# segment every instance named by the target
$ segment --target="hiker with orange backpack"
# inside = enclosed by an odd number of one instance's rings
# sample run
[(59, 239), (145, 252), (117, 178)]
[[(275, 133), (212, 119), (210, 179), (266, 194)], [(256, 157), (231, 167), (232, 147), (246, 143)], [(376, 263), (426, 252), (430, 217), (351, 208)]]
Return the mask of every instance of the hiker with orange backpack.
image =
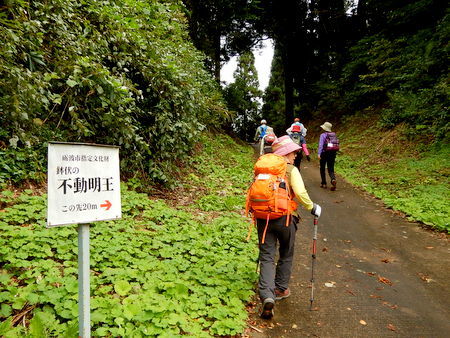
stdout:
[[(312, 202), (307, 192), (299, 171), (293, 164), (297, 152), (301, 149), (299, 145), (293, 142), (290, 136), (286, 135), (277, 139), (272, 145), (273, 153), (261, 156), (255, 164), (255, 178), (248, 192), (246, 209), (254, 218), (258, 230), (260, 274), (259, 279), (259, 295), (262, 302), (262, 308), (261, 317), (265, 319), (272, 319), (275, 300), (280, 300), (290, 296), (289, 284), (292, 268), (295, 239), (299, 217), (297, 210), (297, 201), (301, 204), (316, 217), (320, 216), (321, 210), (320, 206)], [(277, 242), (279, 242), (279, 258), (275, 265), (275, 259), (277, 248)]]

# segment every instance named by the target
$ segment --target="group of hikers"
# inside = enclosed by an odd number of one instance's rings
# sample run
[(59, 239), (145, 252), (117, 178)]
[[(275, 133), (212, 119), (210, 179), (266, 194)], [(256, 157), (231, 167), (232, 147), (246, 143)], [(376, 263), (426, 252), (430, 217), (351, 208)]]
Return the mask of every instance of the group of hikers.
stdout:
[[(300, 218), (297, 210), (298, 202), (315, 217), (315, 223), (321, 214), (321, 207), (311, 201), (300, 173), (300, 162), (303, 155), (310, 161), (310, 155), (305, 138), (307, 130), (297, 117), (291, 125), (286, 131), (288, 134), (277, 138), (273, 133), (273, 129), (268, 126), (266, 120), (262, 120), (255, 134), (255, 141), (259, 142), (260, 156), (255, 165), (255, 178), (247, 194), (246, 209), (252, 216), (258, 232), (259, 248), (259, 264), (260, 270), (258, 286), (262, 308), (260, 316), (264, 319), (272, 319), (274, 312), (275, 301), (290, 297), (289, 281), (291, 276), (294, 250), (295, 236)], [(330, 122), (325, 122), (320, 126), (324, 132), (319, 137), (318, 156), (320, 162), (321, 188), (327, 188), (325, 169), (328, 168), (332, 192), (336, 189), (336, 177), (334, 173), (334, 165), (336, 157), (336, 153), (339, 149), (339, 142)], [(264, 146), (268, 142), (271, 146), (272, 152), (264, 155)], [(279, 245), (279, 257), (276, 263), (277, 241)]]
[[(324, 131), (320, 136), (318, 144), (318, 157), (320, 165), (321, 187), (327, 189), (326, 168), (330, 177), (331, 189), (332, 191), (336, 190), (336, 185), (337, 183), (334, 168), (337, 150), (339, 150), (339, 142), (335, 133), (331, 131), (332, 125), (330, 122), (326, 122), (320, 126)], [(293, 123), (286, 131), (287, 135), (297, 144), (302, 148), (297, 153), (293, 165), (300, 170), (300, 165), (304, 154), (309, 162), (310, 160), (310, 153), (305, 139), (307, 130), (303, 124), (301, 123), (299, 118), (295, 118)], [(257, 128), (254, 139), (259, 145), (259, 152), (262, 156), (265, 152), (264, 150), (266, 145), (272, 145), (277, 138), (274, 133), (273, 128), (267, 125), (267, 121), (263, 119), (260, 126)]]

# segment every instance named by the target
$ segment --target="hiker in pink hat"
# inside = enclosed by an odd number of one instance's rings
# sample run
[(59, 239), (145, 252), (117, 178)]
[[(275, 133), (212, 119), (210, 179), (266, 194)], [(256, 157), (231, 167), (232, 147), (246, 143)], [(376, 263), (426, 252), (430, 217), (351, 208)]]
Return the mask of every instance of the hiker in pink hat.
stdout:
[[(287, 226), (287, 216), (270, 220), (267, 227), (265, 219), (257, 219), (258, 236), (260, 240), (259, 251), (260, 272), (259, 283), (259, 295), (263, 303), (261, 317), (265, 319), (269, 319), (273, 317), (273, 311), (276, 300), (280, 300), (290, 296), (289, 284), (292, 268), (295, 239), (299, 217), (297, 210), (295, 210)], [(272, 145), (273, 153), (284, 157), (287, 163), (286, 177), (288, 188), (294, 196), (294, 201), (301, 204), (314, 215), (319, 217), (321, 212), (321, 207), (311, 201), (298, 168), (293, 165), (297, 153), (301, 148), (298, 144), (294, 143), (288, 134), (275, 140)], [(277, 240), (279, 243), (279, 258), (275, 265), (275, 259), (277, 251)], [(261, 240), (265, 230), (266, 230), (263, 244)]]

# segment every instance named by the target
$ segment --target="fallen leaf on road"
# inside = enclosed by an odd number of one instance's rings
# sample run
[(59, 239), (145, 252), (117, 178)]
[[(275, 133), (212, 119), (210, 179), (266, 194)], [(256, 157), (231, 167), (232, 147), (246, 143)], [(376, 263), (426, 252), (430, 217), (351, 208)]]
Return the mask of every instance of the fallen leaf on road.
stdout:
[(336, 265), (337, 268), (341, 268), (343, 266), (339, 265)]
[(390, 263), (390, 260), (388, 259), (382, 259), (381, 261), (385, 263)]
[(344, 240), (345, 243), (351, 243), (351, 240)]
[(388, 324), (387, 327), (388, 329), (392, 331), (396, 331), (396, 327), (392, 324)]
[(375, 298), (379, 299), (383, 297), (382, 296), (376, 295), (370, 295), (371, 298)]
[(427, 275), (422, 273), (418, 273), (418, 275), (420, 278), (422, 280), (428, 283), (432, 281), (434, 281)]
[(431, 246), (427, 246), (426, 249), (432, 249), (435, 248)]
[(350, 311), (351, 310), (353, 310), (349, 307), (345, 308)]
[(325, 286), (330, 288), (335, 287), (336, 282), (327, 282), (324, 284)]
[(263, 333), (263, 331), (252, 325), (249, 325), (250, 328), (260, 333)]
[(295, 324), (293, 324), (292, 327), (293, 329), (297, 329), (299, 327)]
[(327, 252), (328, 250), (328, 248), (324, 247), (322, 250), (322, 252)]
[(375, 276), (377, 274), (373, 272), (367, 272), (367, 275), (371, 276)]
[(384, 277), (380, 276), (378, 276), (378, 281), (385, 284), (392, 286), (393, 284), (390, 280)]
[(350, 290), (347, 290), (345, 291), (354, 296), (356, 296), (354, 292)]
[(361, 320), (358, 322), (362, 325), (367, 325), (367, 322), (363, 321), (365, 320)]

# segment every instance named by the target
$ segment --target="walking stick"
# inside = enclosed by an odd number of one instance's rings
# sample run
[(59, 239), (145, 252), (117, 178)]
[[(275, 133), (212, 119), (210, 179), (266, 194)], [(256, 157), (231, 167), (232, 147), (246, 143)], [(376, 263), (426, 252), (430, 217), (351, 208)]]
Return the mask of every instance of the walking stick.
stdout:
[(310, 307), (310, 311), (312, 311), (312, 309), (314, 298), (314, 268), (316, 257), (316, 247), (317, 235), (318, 221), (318, 217), (314, 215), (314, 231), (313, 235), (312, 254), (312, 258), (311, 279), (311, 288)]

